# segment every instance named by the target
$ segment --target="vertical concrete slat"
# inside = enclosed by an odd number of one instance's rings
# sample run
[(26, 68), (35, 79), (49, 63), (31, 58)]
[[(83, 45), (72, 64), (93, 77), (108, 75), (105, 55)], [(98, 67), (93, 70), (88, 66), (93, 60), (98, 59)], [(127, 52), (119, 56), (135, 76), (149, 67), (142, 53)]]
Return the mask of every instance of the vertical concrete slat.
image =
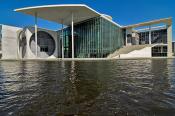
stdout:
[(151, 26), (149, 26), (149, 44), (151, 44)]
[(38, 41), (37, 43), (38, 38), (37, 33), (37, 13), (35, 13), (35, 36), (36, 48), (35, 47), (36, 51), (35, 50), (36, 54), (36, 59), (38, 55), (37, 52), (37, 45)]
[(74, 14), (72, 12), (72, 24), (71, 28), (72, 30), (71, 29), (72, 37), (72, 58), (74, 58)]
[(62, 37), (61, 35), (62, 43), (62, 60), (64, 57), (64, 32), (63, 27), (64, 29), (63, 24), (63, 19), (62, 22), (62, 35), (61, 33)]
[(168, 51), (168, 57), (172, 57), (172, 24), (171, 24), (167, 26), (167, 37)]

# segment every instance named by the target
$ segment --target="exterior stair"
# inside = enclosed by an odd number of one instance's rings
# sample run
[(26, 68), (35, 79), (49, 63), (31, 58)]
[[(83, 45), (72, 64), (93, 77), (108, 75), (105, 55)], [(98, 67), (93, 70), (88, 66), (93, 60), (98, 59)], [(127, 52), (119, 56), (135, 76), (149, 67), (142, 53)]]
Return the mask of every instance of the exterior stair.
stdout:
[(152, 47), (155, 45), (151, 45), (148, 44), (144, 45), (138, 45), (124, 46), (124, 47), (117, 50), (113, 53), (107, 56), (109, 57), (106, 58), (114, 58), (120, 55), (121, 54), (127, 54), (131, 52), (136, 50), (140, 50), (147, 47)]

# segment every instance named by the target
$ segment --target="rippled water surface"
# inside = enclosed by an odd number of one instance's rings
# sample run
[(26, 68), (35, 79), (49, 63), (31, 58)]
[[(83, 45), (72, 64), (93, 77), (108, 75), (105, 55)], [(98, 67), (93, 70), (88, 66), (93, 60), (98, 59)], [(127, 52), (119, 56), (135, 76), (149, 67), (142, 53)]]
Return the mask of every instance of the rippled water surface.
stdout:
[(24, 116), (28, 115), (35, 116), (42, 116), (46, 115), (51, 116), (61, 116), (66, 115), (71, 116), (75, 115), (86, 116), (125, 116), (175, 116), (175, 60), (171, 59), (156, 59), (152, 60), (127, 60), (105, 61), (75, 61), (55, 62), (37, 61), (39, 62), (29, 61), (20, 62), (14, 61), (0, 61), (0, 116), (13, 115), (19, 115)]

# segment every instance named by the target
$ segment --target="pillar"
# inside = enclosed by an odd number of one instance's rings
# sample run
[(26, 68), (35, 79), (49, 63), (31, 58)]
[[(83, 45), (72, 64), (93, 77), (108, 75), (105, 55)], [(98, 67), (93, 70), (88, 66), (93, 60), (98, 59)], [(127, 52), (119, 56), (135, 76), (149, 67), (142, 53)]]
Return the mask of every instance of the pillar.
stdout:
[(127, 30), (126, 28), (125, 37), (126, 35), (125, 40), (125, 46), (127, 46)]
[(61, 35), (62, 45), (62, 58), (64, 58), (64, 32), (63, 27), (64, 29), (63, 24), (63, 20), (62, 23), (62, 35), (61, 33), (62, 37)]
[(149, 26), (149, 44), (151, 44), (151, 26)]
[(72, 22), (71, 31), (72, 35), (71, 33), (72, 37), (72, 58), (74, 58), (74, 16), (72, 12)]
[(35, 45), (36, 49), (35, 47), (36, 52), (35, 50), (36, 59), (38, 55), (37, 54), (37, 45), (38, 41), (37, 43), (38, 38), (37, 33), (37, 13), (35, 13), (35, 37), (36, 47)]
[(168, 51), (167, 49), (168, 53), (168, 55), (167, 53), (168, 57), (172, 57), (172, 24), (171, 24), (167, 26), (167, 43), (168, 47), (167, 45)]

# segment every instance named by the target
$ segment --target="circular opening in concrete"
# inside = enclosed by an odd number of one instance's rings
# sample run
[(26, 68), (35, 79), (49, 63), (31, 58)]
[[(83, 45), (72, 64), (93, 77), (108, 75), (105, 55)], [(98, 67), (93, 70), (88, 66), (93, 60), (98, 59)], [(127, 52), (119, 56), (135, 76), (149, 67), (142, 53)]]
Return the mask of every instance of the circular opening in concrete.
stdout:
[[(37, 57), (44, 58), (46, 58), (54, 54), (56, 44), (55, 46), (55, 42), (54, 39), (49, 33), (42, 31), (38, 31), (37, 33), (38, 37), (37, 42)], [(31, 50), (35, 55), (36, 53), (36, 46), (35, 37), (35, 33), (31, 36), (29, 45)]]

